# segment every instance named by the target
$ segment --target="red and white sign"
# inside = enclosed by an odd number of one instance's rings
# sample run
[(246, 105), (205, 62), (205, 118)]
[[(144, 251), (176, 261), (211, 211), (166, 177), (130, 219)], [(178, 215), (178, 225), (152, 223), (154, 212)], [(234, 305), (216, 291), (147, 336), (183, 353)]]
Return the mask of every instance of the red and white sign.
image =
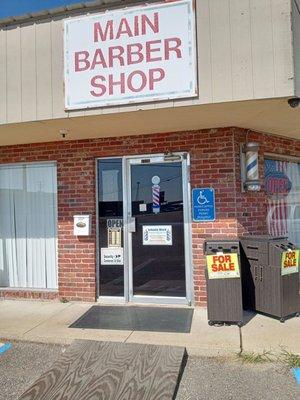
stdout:
[(171, 99), (192, 97), (197, 95), (195, 27), (194, 0), (181, 0), (118, 10), (64, 21), (65, 23), (65, 106), (68, 110)]

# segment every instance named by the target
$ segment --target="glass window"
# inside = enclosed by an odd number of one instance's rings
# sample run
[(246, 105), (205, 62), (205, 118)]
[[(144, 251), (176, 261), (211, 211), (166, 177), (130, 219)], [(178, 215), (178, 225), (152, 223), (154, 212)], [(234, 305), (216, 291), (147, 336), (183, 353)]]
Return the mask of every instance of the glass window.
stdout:
[[(153, 209), (153, 187), (159, 187), (158, 195), (159, 211), (161, 213), (179, 211), (183, 210), (182, 180), (181, 163), (158, 163), (156, 164), (136, 165), (131, 168), (132, 173), (131, 180), (132, 180), (131, 185), (132, 213), (133, 216), (151, 214), (157, 210)], [(157, 178), (157, 185), (155, 183)]]
[[(186, 297), (184, 237), (183, 198), (182, 175), (182, 162), (167, 163), (139, 164), (131, 166), (131, 205), (132, 215), (135, 219), (135, 231), (132, 236), (133, 295)], [(150, 245), (145, 244), (152, 228), (154, 232), (162, 229), (162, 236), (152, 233), (152, 237), (157, 236), (158, 243)]]
[(55, 164), (31, 164), (4, 166), (0, 166), (0, 287), (45, 288), (53, 289), (57, 288), (57, 193), (56, 168)]
[(124, 275), (123, 252), (123, 198), (122, 175), (122, 158), (116, 158), (114, 159), (104, 159), (98, 161), (98, 195), (99, 235), (100, 261), (99, 278), (100, 296), (124, 296)]
[(278, 236), (284, 235), (289, 237), (290, 241), (300, 247), (300, 163), (270, 159), (265, 159), (265, 189), (268, 197), (267, 210), (267, 223), (269, 235)]

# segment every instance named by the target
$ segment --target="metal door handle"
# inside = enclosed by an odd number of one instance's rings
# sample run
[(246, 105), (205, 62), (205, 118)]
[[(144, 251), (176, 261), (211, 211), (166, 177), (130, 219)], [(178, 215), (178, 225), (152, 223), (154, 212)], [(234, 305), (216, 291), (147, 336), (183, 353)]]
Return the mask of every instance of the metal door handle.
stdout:
[(257, 280), (257, 266), (255, 266), (254, 269), (254, 279)]
[(262, 283), (263, 277), (263, 267), (260, 267), (260, 280)]
[(133, 217), (129, 217), (128, 220), (128, 232), (133, 233), (137, 232), (136, 231), (136, 219)]

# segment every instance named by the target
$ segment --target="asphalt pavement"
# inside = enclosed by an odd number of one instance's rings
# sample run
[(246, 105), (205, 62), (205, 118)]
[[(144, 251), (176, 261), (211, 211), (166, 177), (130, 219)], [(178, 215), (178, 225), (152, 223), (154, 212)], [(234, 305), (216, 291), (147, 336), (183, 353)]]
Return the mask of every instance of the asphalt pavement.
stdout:
[(293, 376), (290, 370), (286, 365), (269, 363), (257, 364), (246, 364), (238, 360), (222, 358), (189, 357), (180, 385), (176, 400), (300, 400), (300, 386), (297, 385)]
[[(300, 400), (300, 386), (297, 385), (291, 372), (286, 365), (269, 363), (259, 364), (246, 364), (233, 358), (221, 357), (188, 357), (176, 399), (177, 400), (272, 400), (276, 399), (285, 400)], [(24, 342), (13, 342), (13, 347), (0, 356), (0, 400), (16, 400), (43, 372), (47, 370), (65, 349), (65, 346), (59, 345)]]
[(43, 373), (48, 369), (64, 350), (64, 346), (50, 344), (41, 344), (26, 342), (12, 342), (12, 348), (0, 355), (0, 400), (17, 400), (20, 395)]

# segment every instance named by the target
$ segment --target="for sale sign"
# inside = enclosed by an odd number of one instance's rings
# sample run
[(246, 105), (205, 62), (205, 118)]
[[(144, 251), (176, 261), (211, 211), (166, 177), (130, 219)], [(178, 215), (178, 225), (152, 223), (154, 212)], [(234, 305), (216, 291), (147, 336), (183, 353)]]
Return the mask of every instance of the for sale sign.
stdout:
[(215, 279), (236, 278), (240, 278), (240, 271), (238, 257), (238, 253), (225, 254), (221, 253), (223, 254), (207, 255), (206, 258), (208, 277), (210, 279)]
[(287, 251), (282, 253), (281, 273), (283, 275), (288, 275), (294, 273), (298, 273), (299, 271), (300, 257), (300, 250), (290, 250), (292, 251)]
[(75, 109), (133, 103), (197, 96), (195, 28), (194, 0), (182, 0), (124, 9), (72, 19), (65, 20), (65, 107), (70, 110)]

